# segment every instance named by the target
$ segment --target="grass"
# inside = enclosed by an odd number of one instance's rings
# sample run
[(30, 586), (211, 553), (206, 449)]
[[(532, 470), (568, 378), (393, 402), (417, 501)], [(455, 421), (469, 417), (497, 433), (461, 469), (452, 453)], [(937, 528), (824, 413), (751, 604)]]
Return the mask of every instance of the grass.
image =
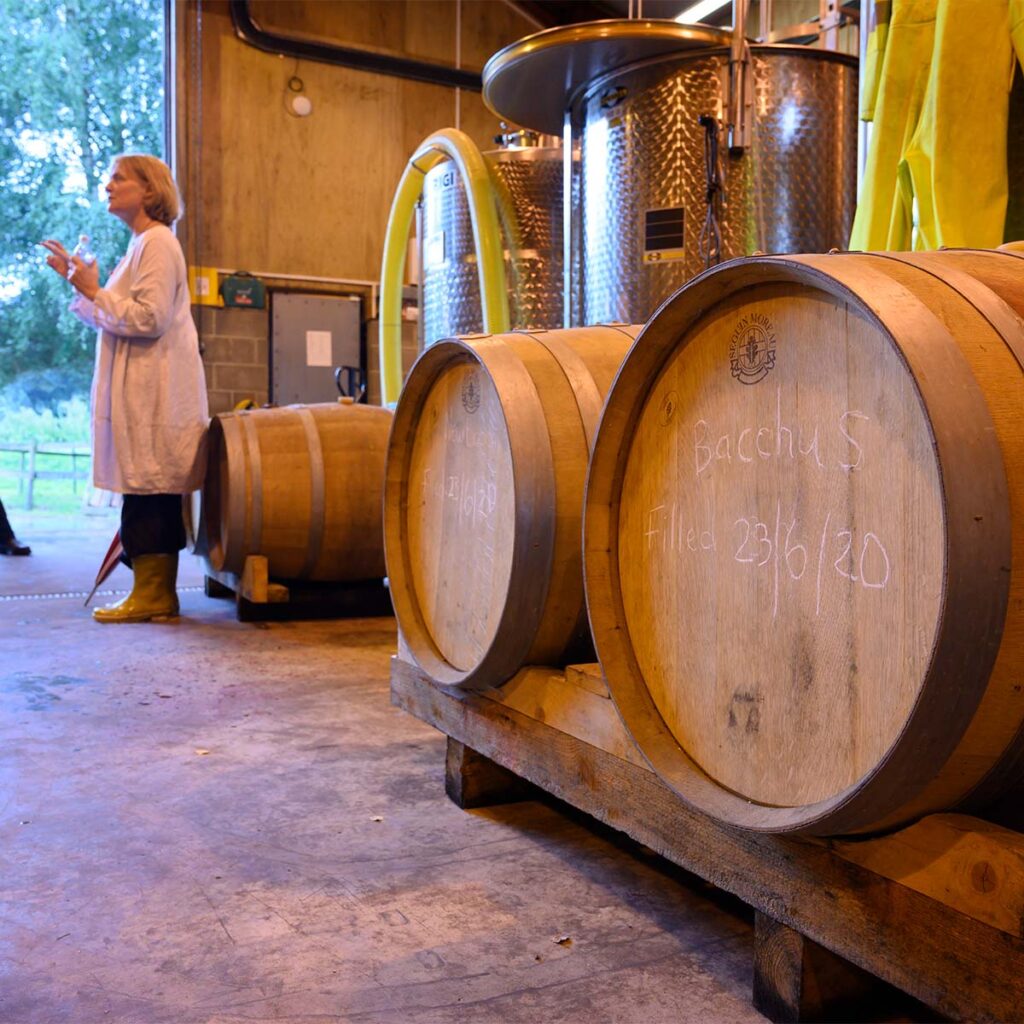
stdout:
[[(87, 400), (77, 396), (59, 405), (56, 413), (48, 409), (41, 412), (25, 407), (16, 407), (0, 402), (0, 443), (29, 444), (34, 439), (39, 445), (58, 444), (73, 444), (87, 448), (89, 444), (89, 418)], [(33, 490), (33, 508), (63, 513), (75, 512), (81, 509), (88, 486), (88, 481), (73, 481), (69, 479), (45, 480), (36, 479)], [(16, 475), (23, 466), (28, 469), (28, 457), (15, 452), (0, 452), (0, 496), (8, 510), (24, 509), (28, 481)], [(37, 455), (36, 468), (40, 471), (71, 472), (72, 460), (67, 456)], [(73, 461), (77, 470), (89, 472), (89, 458), (78, 457)]]
[[(33, 507), (61, 512), (73, 512), (81, 508), (88, 488), (88, 480), (75, 481), (68, 479), (36, 479), (33, 490)], [(22, 456), (15, 452), (0, 452), (0, 496), (8, 510), (17, 508), (24, 509), (28, 481), (15, 475), (20, 469)], [(36, 468), (40, 471), (71, 472), (72, 460), (68, 457), (60, 456), (36, 455)], [(77, 470), (89, 472), (90, 459), (86, 456), (74, 459)], [(28, 468), (28, 459), (25, 455), (25, 468)]]

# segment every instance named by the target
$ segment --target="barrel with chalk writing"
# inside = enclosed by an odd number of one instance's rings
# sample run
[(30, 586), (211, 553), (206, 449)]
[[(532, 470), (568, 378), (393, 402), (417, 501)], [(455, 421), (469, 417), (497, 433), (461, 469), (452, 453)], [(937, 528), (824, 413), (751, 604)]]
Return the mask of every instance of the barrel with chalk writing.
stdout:
[(385, 550), (393, 604), (405, 645), (421, 669), (436, 681), (470, 687), (499, 685), (527, 663), (557, 665), (569, 658), (585, 658), (590, 644), (583, 593), (581, 533), (584, 484), (589, 454), (607, 390), (639, 327), (606, 325), (575, 329), (510, 333), (441, 341), (427, 349), (411, 370), (399, 403), (389, 445), (385, 489)]
[(1024, 720), (1024, 257), (1007, 252), (961, 250), (914, 254), (845, 254), (752, 258), (731, 262), (694, 280), (661, 307), (636, 341), (608, 399), (590, 466), (585, 517), (586, 592), (595, 645), (622, 719), (652, 766), (685, 802), (727, 823), (759, 831), (828, 834), (882, 831), (938, 809), (979, 806), (1020, 783)]

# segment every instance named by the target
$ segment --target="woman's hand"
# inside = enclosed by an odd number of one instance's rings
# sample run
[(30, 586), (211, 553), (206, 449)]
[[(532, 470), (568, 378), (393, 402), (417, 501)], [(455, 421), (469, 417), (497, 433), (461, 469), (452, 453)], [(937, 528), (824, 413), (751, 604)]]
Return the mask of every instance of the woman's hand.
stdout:
[(39, 244), (48, 250), (50, 254), (46, 259), (47, 265), (62, 277), (69, 280), (74, 288), (86, 298), (92, 300), (99, 289), (99, 268), (96, 262), (89, 264), (70, 254), (59, 241), (48, 239)]
[(76, 256), (70, 256), (70, 281), (73, 287), (87, 299), (92, 300), (99, 290), (99, 269), (98, 262), (87, 263)]
[(48, 250), (50, 254), (46, 259), (46, 263), (61, 277), (67, 279), (71, 256), (62, 244), (56, 240), (48, 239), (38, 244)]

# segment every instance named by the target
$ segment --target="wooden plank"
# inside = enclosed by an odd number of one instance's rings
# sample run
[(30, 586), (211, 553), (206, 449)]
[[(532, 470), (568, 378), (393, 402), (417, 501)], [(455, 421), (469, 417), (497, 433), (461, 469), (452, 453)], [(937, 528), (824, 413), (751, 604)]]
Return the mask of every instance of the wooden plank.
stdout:
[[(527, 667), (499, 687), (484, 692), (504, 705), (571, 736), (585, 736), (592, 745), (645, 769), (646, 763), (623, 724), (611, 700), (568, 680), (569, 674), (543, 667)], [(572, 679), (579, 679), (583, 673), (572, 674)]]
[(280, 584), (270, 582), (267, 557), (260, 555), (250, 555), (246, 557), (238, 589), (238, 596), (255, 604), (281, 603), (289, 599), (288, 588)]
[(296, 619), (370, 617), (390, 615), (392, 611), (389, 593), (381, 579), (331, 583), (299, 581), (288, 581), (287, 600), (258, 604), (241, 597), (238, 603), (238, 616), (241, 621), (280, 621)]
[(204, 592), (207, 597), (216, 598), (223, 598), (234, 597), (234, 589), (220, 581), (216, 576), (210, 574), (209, 569), (204, 578)]
[[(833, 1009), (842, 1007), (848, 1012), (852, 1004), (866, 1005), (872, 993), (884, 987), (880, 981), (808, 939), (797, 931), (760, 912), (755, 912), (755, 951), (752, 999), (754, 1007), (771, 1020), (780, 1024), (831, 1019)], [(853, 1019), (846, 1013), (842, 1019)]]
[(36, 461), (37, 443), (33, 440), (30, 444), (29, 456), (28, 479), (25, 503), (25, 509), (32, 510), (34, 503), (34, 484), (36, 477)]
[(445, 774), (445, 790), (450, 799), (463, 809), (468, 809), (533, 799), (536, 795), (534, 788), (520, 777), (461, 743), (449, 737), (447, 743)]
[(239, 621), (259, 621), (322, 618), (372, 617), (391, 614), (390, 595), (383, 580), (366, 580), (331, 583), (300, 581), (289, 581), (288, 585), (270, 580), (267, 570), (267, 560), (262, 556), (247, 556), (245, 566), (248, 572), (241, 575), (214, 569), (207, 559), (205, 589), (208, 597), (234, 597)]
[[(968, 916), (1013, 935), (1024, 937), (1024, 834), (964, 815), (933, 815), (897, 833), (871, 839), (832, 840), (831, 846), (837, 855), (947, 905)], [(483, 693), (503, 705), (647, 770), (647, 765), (610, 701), (596, 698), (597, 689), (604, 681), (598, 664), (567, 667), (564, 674), (550, 668), (527, 667), (502, 686)]]
[[(205, 567), (205, 573), (207, 582), (206, 587), (207, 596), (215, 597), (220, 596), (229, 596), (234, 597), (238, 592), (241, 586), (238, 574), (216, 569), (207, 561)], [(217, 590), (212, 584), (217, 584)]]
[[(89, 471), (77, 469), (76, 458), (91, 458), (91, 449), (65, 444), (39, 444), (34, 441), (28, 444), (10, 443), (0, 444), (0, 453), (10, 453), (19, 455), (19, 465), (17, 469), (0, 467), (0, 476), (17, 478), (19, 495), (25, 494), (25, 508), (33, 508), (35, 482), (39, 480), (71, 480), (73, 492), (77, 494), (77, 482), (90, 480)], [(38, 468), (38, 458), (67, 457), (71, 459), (72, 467), (70, 471)], [(26, 470), (26, 456), (29, 456), (29, 465)], [(27, 479), (28, 490), (26, 495), (25, 483)]]
[(839, 857), (826, 843), (748, 832), (730, 828), (687, 808), (653, 773), (537, 721), (486, 696), (433, 685), (411, 665), (392, 661), (392, 702), (552, 794), (617, 829), (817, 943), (951, 1017), (990, 1021), (1019, 1020), (1024, 997), (1024, 940), (948, 908), (932, 898)]
[(894, 834), (865, 841), (833, 841), (832, 847), (838, 856), (935, 899), (966, 915), (1018, 938), (1024, 937), (1024, 835), (969, 816), (947, 814), (930, 816)]
[[(35, 448), (39, 455), (47, 455), (75, 457), (91, 456), (91, 449), (87, 446), (80, 446), (72, 444), (47, 443), (36, 444)], [(33, 445), (29, 443), (0, 443), (0, 452), (28, 453)]]
[(567, 681), (599, 695), (610, 699), (610, 693), (608, 689), (606, 680), (599, 663), (572, 665), (565, 667), (565, 676)]
[(755, 917), (755, 951), (752, 1001), (755, 1008), (777, 1024), (808, 1020), (806, 1009), (802, 1006), (805, 945), (809, 942), (800, 933), (757, 911)]

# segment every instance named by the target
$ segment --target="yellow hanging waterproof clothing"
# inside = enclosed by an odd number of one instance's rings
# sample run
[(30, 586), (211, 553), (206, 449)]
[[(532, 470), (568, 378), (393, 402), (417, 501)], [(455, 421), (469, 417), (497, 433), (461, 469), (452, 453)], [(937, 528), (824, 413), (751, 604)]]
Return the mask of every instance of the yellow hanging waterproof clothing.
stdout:
[(921, 118), (901, 162), (897, 181), (901, 205), (915, 207), (913, 249), (936, 249), (942, 246), (992, 248), (1003, 242), (1007, 197), (1007, 133), (1010, 91), (1014, 61), (1009, 29), (1008, 4), (997, 0), (940, 0), (936, 24), (935, 45)]
[(896, 182), (899, 165), (922, 107), (933, 45), (937, 0), (894, 0), (882, 61), (874, 112), (874, 123), (859, 200), (850, 241), (850, 249), (898, 250), (909, 248), (910, 219), (896, 203)]
[(860, 119), (867, 122), (873, 121), (891, 15), (891, 0), (876, 0), (873, 6), (873, 21), (866, 44), (864, 62), (860, 72)]
[(1009, 93), (1013, 63), (1008, 0), (894, 0), (883, 60), (874, 123), (862, 191), (850, 243), (850, 249), (933, 249), (941, 246), (994, 247), (1003, 240), (1007, 195), (1006, 146)]
[(1010, 0), (1009, 8), (1011, 37), (1018, 61), (1024, 68), (1024, 0)]

